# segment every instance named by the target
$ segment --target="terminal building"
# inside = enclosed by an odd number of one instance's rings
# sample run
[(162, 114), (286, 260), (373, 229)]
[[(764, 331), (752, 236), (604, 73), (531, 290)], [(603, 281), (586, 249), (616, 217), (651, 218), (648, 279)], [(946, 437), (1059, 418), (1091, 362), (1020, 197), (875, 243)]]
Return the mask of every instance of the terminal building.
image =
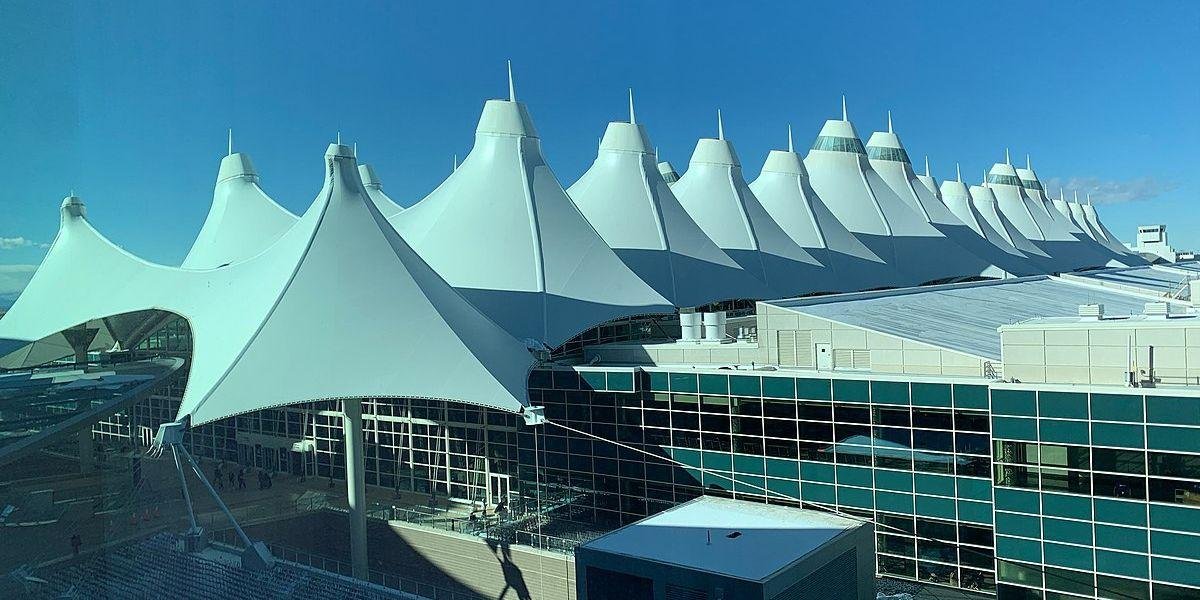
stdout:
[[(1200, 590), (1200, 329), (1195, 307), (1200, 265), (1158, 266), (1109, 242), (1089, 206), (1049, 200), (1032, 170), (997, 162), (978, 186), (916, 174), (891, 122), (864, 146), (847, 115), (826, 122), (805, 158), (788, 146), (770, 153), (758, 177), (750, 182), (718, 116), (717, 137), (701, 139), (682, 177), (660, 162), (630, 99), (629, 120), (609, 124), (591, 169), (566, 188), (548, 166), (532, 119), (510, 81), (509, 98), (485, 103), (472, 153), (429, 197), (405, 209), (385, 196), (380, 180), (345, 144), (331, 144), (324, 157), (325, 185), (307, 212), (295, 216), (270, 200), (247, 154), (231, 152), (221, 163), (211, 212), (182, 266), (153, 265), (123, 251), (93, 228), (78, 197), (62, 202), (60, 232), (32, 283), (0, 322), (1, 464), (16, 461), (80, 431), (79, 456), (91, 457), (93, 446), (163, 449), (167, 431), (184, 430), (180, 448), (189, 456), (295, 476), (315, 488), (346, 487), (351, 575), (369, 579), (368, 521), (397, 521), (421, 507), (392, 506), (383, 518), (365, 500), (378, 491), (471, 507), (470, 531), (509, 546), (583, 543), (700, 497), (721, 497), (816, 511), (873, 527), (876, 575), (1010, 598), (1195, 598)], [(65, 368), (84, 380), (117, 376), (105, 402), (73, 394), (46, 403), (30, 381)]]

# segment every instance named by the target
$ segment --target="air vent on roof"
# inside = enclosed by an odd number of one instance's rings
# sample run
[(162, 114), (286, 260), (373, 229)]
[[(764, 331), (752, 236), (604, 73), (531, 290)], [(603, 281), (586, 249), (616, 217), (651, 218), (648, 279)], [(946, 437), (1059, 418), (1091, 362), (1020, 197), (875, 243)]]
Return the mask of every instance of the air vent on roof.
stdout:
[(727, 538), (732, 539), (736, 539), (742, 536), (742, 533), (739, 531), (733, 531), (726, 535)]
[(1165, 302), (1153, 302), (1145, 304), (1144, 313), (1147, 317), (1164, 319), (1169, 317), (1170, 313), (1170, 304)]
[(1099, 320), (1103, 319), (1104, 313), (1104, 304), (1084, 304), (1078, 306), (1078, 315), (1085, 320)]

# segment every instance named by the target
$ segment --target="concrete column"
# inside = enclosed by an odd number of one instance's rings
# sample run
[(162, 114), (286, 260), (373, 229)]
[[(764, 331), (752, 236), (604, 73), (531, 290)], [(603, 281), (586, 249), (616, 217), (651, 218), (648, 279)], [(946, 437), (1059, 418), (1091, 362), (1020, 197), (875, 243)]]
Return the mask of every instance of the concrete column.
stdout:
[(361, 403), (356, 400), (343, 400), (345, 453), (346, 461), (345, 465), (350, 526), (350, 538), (352, 575), (357, 579), (368, 580), (366, 505), (364, 445), (362, 426), (362, 414)]

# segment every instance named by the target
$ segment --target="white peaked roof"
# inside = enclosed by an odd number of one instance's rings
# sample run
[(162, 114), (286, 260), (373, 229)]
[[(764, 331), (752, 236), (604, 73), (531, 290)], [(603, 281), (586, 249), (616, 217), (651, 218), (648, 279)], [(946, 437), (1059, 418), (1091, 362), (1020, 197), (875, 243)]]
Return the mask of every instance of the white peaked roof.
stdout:
[(813, 188), (843, 225), (902, 275), (903, 283), (914, 284), (951, 277), (978, 275), (988, 266), (969, 253), (948, 251), (948, 247), (958, 249), (919, 212), (899, 197), (872, 167), (856, 131), (846, 116), (843, 104), (843, 119), (826, 121), (804, 162)]
[(390, 198), (383, 190), (382, 183), (372, 166), (368, 164), (364, 164), (357, 167), (366, 192), (379, 211), (387, 218), (394, 216), (405, 209)]
[(748, 186), (770, 216), (794, 242), (807, 250), (833, 271), (840, 284), (837, 289), (846, 291), (894, 285), (895, 271), (841, 224), (812, 188), (801, 158), (794, 150), (789, 127), (788, 150), (770, 150), (758, 178)]
[[(972, 207), (981, 218), (1002, 238), (1036, 264), (1041, 265), (1045, 271), (1055, 272), (1063, 269), (1062, 261), (1057, 261), (1022, 234), (1019, 230), (1000, 209), (998, 201), (992, 189), (982, 184), (972, 185), (968, 188)], [(961, 183), (961, 173), (957, 182)], [(945, 189), (942, 197), (946, 197)]]
[(764, 285), (751, 276), (709, 239), (683, 208), (659, 172), (644, 127), (634, 121), (631, 108), (631, 122), (612, 122), (608, 124), (594, 163), (567, 191), (585, 217), (608, 244), (634, 272), (677, 306), (690, 307), (717, 301), (745, 298), (762, 298), (767, 292)]
[(744, 180), (739, 159), (731, 143), (724, 139), (723, 129), (718, 112), (718, 135), (716, 139), (703, 138), (698, 141), (687, 170), (671, 189), (691, 217), (714, 242), (745, 269), (767, 284), (775, 295), (789, 296), (836, 289), (837, 282), (832, 272), (792, 239), (766, 211)]
[(662, 161), (657, 163), (657, 169), (660, 174), (668, 185), (671, 185), (678, 181), (679, 176), (676, 170), (669, 161)]
[(478, 123), (474, 148), (448, 179), (421, 201), (389, 220), (429, 265), (485, 313), (520, 340), (536, 340), (553, 347), (594, 326), (616, 318), (640, 314), (674, 312), (670, 302), (639, 278), (611, 249), (570, 200), (543, 157), (540, 141), (525, 105), (514, 100), (487, 100)]
[[(990, 200), (990, 220), (981, 213), (972, 201), (970, 190), (961, 180), (947, 180), (941, 184), (941, 198), (949, 209), (968, 227), (978, 236), (1007, 255), (1012, 256), (1012, 264), (1020, 264), (1024, 267), (1016, 273), (1022, 275), (1045, 272), (1035, 261), (1029, 261), (1031, 257), (1012, 244), (1010, 231), (998, 231), (997, 226), (1005, 228), (1006, 224), (1002, 222), (996, 212), (994, 197)], [(993, 226), (992, 221), (998, 221), (997, 225)]]
[(937, 199), (942, 200), (941, 192), (936, 180), (930, 173), (929, 159), (927, 155), (925, 158), (924, 173), (916, 175), (918, 179)]
[(1076, 206), (1082, 211), (1083, 221), (1089, 225), (1089, 229), (1097, 235), (1094, 239), (1108, 248), (1120, 253), (1122, 261), (1132, 265), (1145, 264), (1145, 260), (1124, 246), (1122, 242), (1100, 221), (1097, 213), (1092, 204), (1089, 193), (1086, 204), (1081, 204), (1078, 200), (1078, 193), (1076, 192), (1075, 201), (1071, 203), (1072, 212)]
[(922, 216), (948, 239), (948, 248), (943, 252), (952, 253), (955, 245), (978, 260), (973, 266), (967, 260), (970, 256), (962, 255), (959, 259), (967, 273), (974, 272), (998, 277), (1007, 274), (1028, 274), (1032, 268), (1019, 257), (1008, 254), (990, 244), (983, 238), (973, 231), (931, 191), (920, 181), (898, 136), (893, 129), (890, 112), (888, 118), (888, 132), (873, 132), (866, 148), (871, 166), (895, 194)]
[(249, 156), (243, 153), (229, 153), (220, 163), (210, 211), (192, 247), (181, 264), (185, 268), (212, 268), (242, 260), (258, 254), (273, 243), (296, 222), (298, 218), (273, 201), (259, 186), (259, 177)]
[(1035, 207), (1040, 205), (1049, 217), (1062, 229), (1078, 237), (1085, 232), (1070, 219), (1071, 218), (1054, 207), (1049, 197), (1045, 192), (1042, 184), (1032, 168), (1030, 160), (1027, 155), (1025, 168), (1016, 167), (1015, 170), (1026, 195), (1030, 197), (1034, 202)]
[(61, 229), (32, 281), (0, 323), (0, 339), (34, 341), (90, 320), (151, 308), (178, 314), (188, 321), (193, 336), (191, 368), (179, 413), (195, 425), (273, 406), (326, 399), (401, 396), (456, 400), (514, 412), (526, 405), (525, 386), (532, 357), (525, 346), (482, 315), (424, 264), (389, 225), (366, 195), (349, 147), (331, 144), (325, 156), (325, 185), (311, 207), (274, 244), (254, 257), (221, 268), (193, 270), (155, 265), (122, 251), (91, 227), (77, 198), (63, 203)]

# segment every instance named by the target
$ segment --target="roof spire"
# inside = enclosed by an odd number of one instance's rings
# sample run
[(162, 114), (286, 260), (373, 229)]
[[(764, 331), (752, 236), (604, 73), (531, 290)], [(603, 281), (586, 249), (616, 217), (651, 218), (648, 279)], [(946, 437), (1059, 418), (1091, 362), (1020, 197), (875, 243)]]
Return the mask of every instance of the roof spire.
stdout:
[(956, 179), (960, 184), (962, 181), (960, 163), (956, 162)]
[(1011, 165), (1011, 161), (1009, 149), (1007, 147), (1005, 150), (1005, 160), (1006, 164)]
[(1091, 193), (1089, 191), (1086, 195), (1087, 203), (1089, 206), (1092, 205)]
[(1026, 169), (1032, 171), (1031, 160), (1030, 154), (1027, 153), (1026, 158)]
[(233, 141), (232, 132), (232, 128), (228, 128), (228, 151), (227, 155), (232, 155), (232, 147)]
[(1060, 187), (1060, 201), (1064, 201), (1065, 203), (1065, 193), (1062, 187)]
[(792, 131), (792, 127), (790, 122), (787, 127), (788, 137), (788, 152), (794, 152), (794, 147)]
[(1078, 189), (1074, 190), (1074, 201), (1077, 205), (1079, 203), (1078, 200)]
[(636, 124), (636, 120), (635, 116), (634, 105), (633, 91), (631, 87), (629, 89), (629, 120), (630, 124)]
[(724, 140), (723, 120), (722, 119), (721, 110), (717, 108), (718, 133), (718, 140)]
[(892, 114), (889, 109), (887, 112), (887, 119), (888, 133), (894, 133), (893, 128), (892, 118)]
[(456, 153), (453, 155), (452, 172), (457, 171), (458, 165), (457, 155)]
[(848, 121), (848, 114), (845, 94), (842, 94), (842, 121)]
[(654, 153), (655, 161), (658, 162), (659, 160), (659, 150), (657, 144), (654, 149)]
[(341, 145), (341, 137), (340, 132), (339, 130), (336, 134), (336, 143), (339, 145)]
[(515, 89), (511, 65), (511, 60), (508, 60), (507, 63), (508, 80), (509, 94), (509, 102), (515, 102), (516, 100)]
[(352, 155), (355, 158), (357, 158), (357, 143), (356, 140), (353, 144), (353, 148)]

